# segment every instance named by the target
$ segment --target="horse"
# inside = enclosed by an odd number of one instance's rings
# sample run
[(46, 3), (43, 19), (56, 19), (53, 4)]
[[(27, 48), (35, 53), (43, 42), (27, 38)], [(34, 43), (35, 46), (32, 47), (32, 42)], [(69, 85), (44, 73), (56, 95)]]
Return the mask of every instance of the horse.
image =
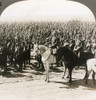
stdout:
[(84, 51), (80, 53), (82, 54), (78, 57), (79, 59), (79, 64), (81, 65), (85, 65), (86, 67), (86, 61), (89, 59), (94, 58), (94, 54), (92, 52), (88, 52)]
[(20, 65), (19, 66), (19, 71), (21, 71), (22, 73), (23, 65), (24, 63), (24, 69), (26, 65), (25, 66), (25, 61), (28, 60), (29, 60), (29, 65), (30, 63), (30, 50), (25, 50), (27, 51), (23, 51), (22, 53), (16, 55), (15, 58), (15, 64), (14, 62), (15, 66), (15, 70), (17, 70), (16, 64)]
[(93, 84), (96, 85), (95, 77), (96, 71), (96, 58), (91, 58), (93, 59), (88, 59), (86, 63), (87, 67), (86, 70), (85, 81), (87, 85), (88, 83), (88, 78), (91, 72), (92, 72), (92, 74)]
[[(75, 66), (79, 66), (86, 62), (88, 58), (89, 59), (93, 57), (93, 54), (91, 53), (85, 53), (86, 56), (84, 56), (84, 61), (82, 64), (80, 61), (81, 58), (80, 58), (71, 50), (67, 47), (61, 47), (57, 49), (57, 51), (56, 55), (57, 61), (61, 61), (62, 59), (62, 61), (65, 65), (65, 69), (68, 68), (69, 74), (69, 83), (73, 82), (72, 81), (72, 71), (74, 67), (75, 69)], [(45, 79), (48, 83), (49, 81), (49, 74), (50, 64), (54, 62), (53, 59), (54, 56), (51, 54), (51, 48), (47, 48), (46, 46), (38, 45), (36, 49), (38, 50), (36, 50), (37, 54), (41, 54), (42, 58), (42, 61), (44, 65), (46, 72), (46, 79)], [(63, 77), (65, 75), (65, 71), (64, 70), (64, 74)]]
[(43, 45), (38, 45), (38, 46), (34, 48), (35, 57), (36, 56), (40, 54), (41, 55), (41, 59), (39, 63), (43, 63), (44, 67), (45, 67), (46, 75), (45, 81), (48, 82), (49, 82), (49, 74), (50, 66), (54, 61), (54, 55), (52, 55), (51, 51), (52, 53), (51, 48), (49, 48)]
[[(72, 77), (71, 76), (72, 76), (72, 71), (74, 67), (78, 64), (78, 58), (77, 55), (74, 52), (66, 47), (61, 47), (57, 50), (57, 58), (59, 62), (61, 60), (64, 61), (64, 64), (65, 64), (65, 71), (67, 67), (69, 72), (69, 83), (71, 83), (72, 82)], [(66, 75), (64, 74), (63, 76)], [(64, 72), (65, 73), (65, 72)]]
[[(79, 58), (75, 53), (76, 52), (74, 52), (67, 47), (60, 47), (57, 51), (57, 58), (59, 62), (62, 58), (62, 62), (63, 60), (65, 65), (65, 70), (66, 72), (66, 68), (68, 68), (69, 76), (69, 83), (73, 82), (72, 81), (72, 71), (74, 67), (75, 69), (75, 66), (80, 66), (86, 63), (87, 60), (92, 58), (95, 56), (90, 52), (82, 52), (82, 54)], [(63, 78), (65, 74), (65, 73), (64, 71), (64, 73)], [(83, 62), (82, 60), (83, 58)]]
[(4, 70), (4, 73), (7, 73), (7, 60), (8, 56), (11, 56), (11, 52), (9, 48), (5, 46), (2, 48), (2, 50), (0, 54), (0, 64)]

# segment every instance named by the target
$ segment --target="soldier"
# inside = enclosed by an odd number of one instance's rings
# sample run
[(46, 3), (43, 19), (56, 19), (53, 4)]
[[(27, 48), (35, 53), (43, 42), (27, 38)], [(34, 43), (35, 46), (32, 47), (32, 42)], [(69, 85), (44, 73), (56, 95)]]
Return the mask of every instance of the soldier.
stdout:
[(92, 45), (92, 49), (91, 49), (93, 54), (94, 54), (95, 59), (96, 57), (96, 40), (94, 39), (93, 38)]
[(91, 52), (91, 46), (92, 48), (91, 41), (88, 40), (86, 44), (86, 50), (87, 52)]
[(54, 68), (56, 66), (58, 66), (58, 62), (56, 58), (56, 53), (59, 41), (60, 40), (56, 37), (56, 33), (57, 32), (53, 31), (51, 39), (51, 45), (53, 57), (53, 64)]
[(69, 47), (72, 51), (74, 48), (75, 44), (75, 40), (72, 39), (71, 38)]
[(74, 50), (78, 56), (79, 58), (81, 54), (81, 53), (83, 50), (83, 44), (81, 40), (79, 39), (77, 39), (77, 42), (76, 40)]
[(53, 30), (51, 42), (52, 47), (50, 48), (54, 48), (53, 49), (57, 47), (58, 43), (57, 45), (57, 39), (55, 30), (54, 32)]
[(23, 46), (22, 42), (19, 46), (18, 52), (20, 55), (23, 51), (24, 49)]

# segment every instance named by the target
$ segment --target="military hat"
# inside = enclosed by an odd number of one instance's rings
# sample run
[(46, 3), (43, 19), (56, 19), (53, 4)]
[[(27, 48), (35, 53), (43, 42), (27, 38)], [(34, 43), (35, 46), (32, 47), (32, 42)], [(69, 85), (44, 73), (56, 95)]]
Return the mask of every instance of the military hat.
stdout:
[(66, 42), (65, 41), (64, 46), (68, 46), (69, 44), (70, 43)]

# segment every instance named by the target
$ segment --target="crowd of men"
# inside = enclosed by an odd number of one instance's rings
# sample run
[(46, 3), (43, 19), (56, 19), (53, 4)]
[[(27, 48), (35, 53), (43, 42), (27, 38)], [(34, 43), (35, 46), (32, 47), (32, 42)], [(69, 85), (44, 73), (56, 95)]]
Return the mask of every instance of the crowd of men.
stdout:
[(53, 22), (55, 23), (47, 23), (40, 22), (42, 23), (37, 22), (31, 23), (9, 23), (1, 23), (0, 26), (0, 52), (2, 48), (2, 47), (6, 46), (16, 54), (16, 53), (19, 54), (28, 49), (30, 44), (30, 46), (33, 50), (34, 45), (38, 44), (39, 45), (43, 45), (54, 48), (58, 48), (60, 46), (66, 46), (72, 50), (76, 51), (77, 53), (77, 55), (80, 50), (84, 51), (93, 52), (95, 55), (96, 43), (96, 27), (95, 23), (84, 23), (76, 21), (70, 21), (72, 22), (59, 23)]

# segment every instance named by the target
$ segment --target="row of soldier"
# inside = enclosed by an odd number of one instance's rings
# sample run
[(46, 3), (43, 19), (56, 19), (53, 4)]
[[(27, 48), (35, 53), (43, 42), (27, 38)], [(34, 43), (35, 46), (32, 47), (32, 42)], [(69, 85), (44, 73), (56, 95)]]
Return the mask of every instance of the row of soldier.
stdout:
[[(0, 33), (1, 38), (0, 39), (0, 48), (6, 46), (14, 52), (14, 56), (15, 54), (19, 54), (26, 50), (28, 50), (30, 44), (31, 46), (32, 49), (34, 47), (32, 46), (38, 44), (41, 45), (45, 45), (49, 47), (56, 48), (58, 48), (60, 46), (66, 46), (71, 49), (77, 52), (78, 56), (79, 54), (79, 52), (84, 51), (93, 52), (95, 55), (96, 44), (96, 40), (95, 33), (96, 35), (95, 29), (93, 24), (88, 26), (88, 24), (83, 24), (85, 25), (80, 24), (82, 26), (77, 25), (78, 23), (78, 22), (74, 24), (72, 21), (72, 23), (66, 24), (62, 23), (58, 24), (55, 23), (55, 24), (50, 23), (42, 24), (35, 23), (35, 24), (28, 25), (20, 24), (20, 28), (19, 25), (1, 25), (2, 26), (0, 29), (1, 32)], [(73, 23), (74, 25), (74, 27), (73, 28)], [(2, 28), (2, 31), (1, 29)]]

